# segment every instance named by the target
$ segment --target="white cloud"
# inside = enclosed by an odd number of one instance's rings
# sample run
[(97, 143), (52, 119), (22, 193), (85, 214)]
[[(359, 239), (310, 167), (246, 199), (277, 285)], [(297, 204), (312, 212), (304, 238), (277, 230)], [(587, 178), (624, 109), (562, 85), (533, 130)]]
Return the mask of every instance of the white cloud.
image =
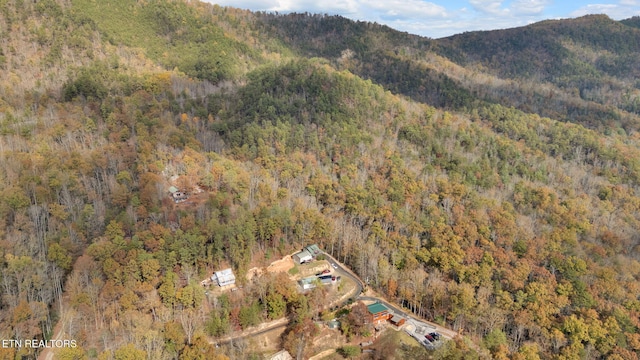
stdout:
[(357, 14), (361, 5), (359, 0), (333, 0), (329, 2), (325, 2), (309, 0), (281, 0), (279, 8), (273, 10), (284, 12), (300, 12), (323, 13), (348, 15), (353, 14)]
[(569, 14), (572, 17), (577, 17), (592, 14), (605, 14), (614, 19), (620, 20), (640, 15), (640, 1), (634, 0), (622, 0), (617, 4), (589, 4), (574, 11)]
[(290, 12), (302, 12), (335, 14), (359, 16), (361, 20), (370, 19), (373, 17), (413, 18), (422, 17), (441, 17), (446, 15), (446, 9), (442, 6), (420, 0), (402, 0), (380, 1), (354, 0), (334, 0), (330, 1), (306, 0), (227, 0), (204, 0), (212, 3), (216, 3), (223, 6), (229, 6), (264, 11), (276, 11), (285, 13)]
[(380, 12), (385, 15), (396, 18), (414, 19), (438, 17), (442, 18), (447, 16), (447, 12), (444, 7), (432, 3), (419, 0), (390, 0), (392, 1), (376, 2), (361, 2), (364, 4), (363, 8), (368, 8), (373, 11)]
[(512, 12), (516, 15), (522, 14), (523, 15), (535, 15), (542, 14), (546, 7), (551, 4), (551, 0), (515, 0), (511, 5)]
[(508, 14), (509, 10), (502, 8), (503, 1), (493, 0), (470, 0), (469, 3), (475, 10), (484, 13), (496, 15), (504, 15)]
[(546, 7), (551, 4), (552, 0), (515, 0), (508, 4), (503, 1), (497, 0), (469, 0), (469, 4), (478, 12), (491, 15), (514, 17), (513, 20), (517, 20), (515, 17), (523, 15), (535, 15), (542, 14)]
[(355, 0), (337, 0), (325, 3), (319, 3), (318, 1), (302, 0), (297, 1), (293, 0), (204, 0), (204, 1), (222, 6), (228, 6), (255, 11), (284, 12), (282, 13), (295, 12), (300, 12), (323, 13), (331, 12), (336, 13), (349, 13), (357, 9), (353, 5), (358, 2)]

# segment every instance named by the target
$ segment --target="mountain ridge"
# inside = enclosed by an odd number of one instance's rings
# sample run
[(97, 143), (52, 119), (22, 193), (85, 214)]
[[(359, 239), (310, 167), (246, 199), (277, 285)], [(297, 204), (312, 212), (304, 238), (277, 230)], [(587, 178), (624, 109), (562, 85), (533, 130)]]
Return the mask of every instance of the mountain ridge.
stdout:
[[(278, 16), (263, 15), (266, 23), (277, 24), (272, 32), (287, 30), (290, 35), (288, 42), (295, 47), (313, 43), (315, 51), (311, 55), (329, 57), (336, 66), (346, 68), (358, 75), (374, 80), (391, 90), (434, 105), (457, 109), (472, 106), (471, 92), (484, 101), (501, 103), (565, 121), (574, 121), (603, 131), (605, 127), (618, 126), (630, 131), (637, 129), (638, 119), (637, 113), (638, 96), (635, 84), (629, 83), (626, 69), (637, 69), (635, 49), (620, 57), (603, 55), (592, 61), (593, 56), (573, 45), (556, 40), (558, 32), (567, 24), (579, 24), (579, 34), (588, 34), (603, 22), (624, 40), (610, 43), (621, 45), (637, 42), (638, 31), (620, 31), (627, 27), (604, 16), (590, 16), (575, 20), (561, 20), (539, 23), (515, 29), (473, 32), (442, 39), (432, 40), (394, 31), (384, 27), (361, 23), (353, 23), (360, 33), (369, 27), (373, 44), (384, 44), (387, 50), (376, 51), (374, 45), (366, 45), (359, 37), (349, 33), (340, 33), (341, 23), (349, 21), (341, 17), (319, 16), (306, 18), (302, 14)], [(497, 81), (508, 80), (515, 84), (514, 88), (531, 87), (531, 82), (524, 81), (524, 75), (535, 75), (541, 87), (555, 86), (553, 102), (538, 96), (538, 107), (520, 107), (520, 93), (501, 90), (496, 95), (486, 90), (485, 82), (476, 83), (471, 74), (466, 75), (464, 81), (454, 78), (443, 68), (441, 59), (434, 62), (433, 52), (458, 66), (474, 68), (473, 72), (497, 77)], [(340, 41), (327, 41), (327, 47), (323, 45), (323, 40), (332, 36), (339, 37)], [(544, 27), (546, 35), (535, 34), (538, 27)], [(500, 37), (509, 38), (511, 42), (500, 43)], [(603, 97), (604, 88), (613, 93)], [(593, 76), (597, 77), (600, 85), (594, 84)], [(492, 63), (487, 61), (490, 57), (497, 59)], [(519, 49), (514, 48), (516, 39)], [(540, 89), (537, 93), (549, 91)], [(547, 24), (555, 24), (553, 29)]]

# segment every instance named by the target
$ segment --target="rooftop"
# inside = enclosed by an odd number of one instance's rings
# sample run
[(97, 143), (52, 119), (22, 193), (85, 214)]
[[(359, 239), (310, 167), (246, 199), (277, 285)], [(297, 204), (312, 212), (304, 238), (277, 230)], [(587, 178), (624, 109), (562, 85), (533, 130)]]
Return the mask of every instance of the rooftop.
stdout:
[(319, 248), (316, 244), (314, 244), (307, 246), (305, 249), (312, 255), (316, 255), (320, 253), (320, 249)]
[(312, 255), (308, 250), (304, 249), (299, 252), (293, 255), (299, 256), (297, 257), (301, 258), (308, 257), (312, 257)]
[(271, 356), (272, 357), (267, 357), (267, 359), (272, 360), (292, 360), (293, 358), (288, 351), (284, 350), (282, 350), (277, 353)]
[(230, 268), (215, 272), (215, 275), (218, 280), (218, 281), (222, 282), (227, 281), (232, 279), (236, 279), (231, 268)]
[(386, 311), (388, 311), (388, 308), (382, 304), (380, 303), (375, 303), (367, 306), (368, 310), (371, 314), (375, 314), (380, 313)]
[(303, 278), (298, 281), (301, 283), (308, 283), (308, 284), (312, 283), (317, 280), (317, 277), (306, 277), (308, 278)]

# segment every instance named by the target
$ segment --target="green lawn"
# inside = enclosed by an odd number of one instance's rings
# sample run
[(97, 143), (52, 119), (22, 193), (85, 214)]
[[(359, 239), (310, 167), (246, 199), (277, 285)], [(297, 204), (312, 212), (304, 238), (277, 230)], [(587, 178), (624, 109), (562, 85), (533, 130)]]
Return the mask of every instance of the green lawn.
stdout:
[(382, 358), (387, 359), (409, 360), (418, 359), (429, 359), (429, 353), (424, 346), (420, 344), (412, 337), (407, 334), (402, 330), (398, 331), (389, 328), (383, 332), (383, 333), (370, 348), (374, 348), (378, 352), (382, 352)]

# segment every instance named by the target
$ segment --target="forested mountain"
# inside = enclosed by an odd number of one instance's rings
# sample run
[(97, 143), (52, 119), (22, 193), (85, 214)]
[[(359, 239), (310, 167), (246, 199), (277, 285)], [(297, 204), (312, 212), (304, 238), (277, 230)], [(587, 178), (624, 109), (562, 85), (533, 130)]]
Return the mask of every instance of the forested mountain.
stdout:
[[(57, 349), (55, 359), (139, 359), (256, 358), (260, 355), (242, 343), (218, 349), (211, 344), (220, 336), (286, 315), (291, 319), (281, 345), (303, 357), (312, 356), (314, 327), (325, 298), (322, 290), (300, 295), (286, 276), (266, 276), (254, 281), (244, 280), (249, 268), (260, 267), (313, 242), (349, 266), (377, 292), (421, 316), (461, 332), (461, 338), (433, 352), (434, 358), (561, 359), (636, 359), (640, 351), (640, 150), (638, 144), (638, 57), (640, 37), (636, 18), (617, 23), (603, 16), (544, 22), (518, 29), (463, 34), (437, 41), (394, 31), (386, 27), (332, 16), (258, 14), (191, 1), (0, 0), (0, 285), (0, 339), (50, 339), (57, 323), (79, 347)], [(225, 266), (233, 268), (244, 291), (211, 298), (199, 282)], [(0, 359), (36, 355), (42, 349), (0, 347)], [(175, 204), (167, 193), (172, 184), (193, 196), (189, 202)]]
[(640, 67), (639, 29), (633, 27), (634, 19), (616, 22), (603, 15), (586, 16), (578, 19), (547, 21), (520, 28), (482, 32), (472, 32), (436, 40), (431, 40), (395, 31), (384, 26), (361, 22), (355, 23), (338, 16), (312, 16), (295, 14), (284, 16), (264, 15), (260, 17), (268, 31), (276, 35), (303, 55), (322, 56), (333, 60), (335, 65), (381, 84), (391, 91), (409, 96), (415, 100), (452, 109), (471, 109), (489, 103), (497, 103), (561, 120), (579, 123), (591, 128), (602, 130), (620, 127), (628, 131), (637, 131), (640, 101), (637, 80)]
[(634, 16), (634, 17), (620, 21), (624, 24), (626, 25), (638, 28), (640, 28), (640, 16)]

